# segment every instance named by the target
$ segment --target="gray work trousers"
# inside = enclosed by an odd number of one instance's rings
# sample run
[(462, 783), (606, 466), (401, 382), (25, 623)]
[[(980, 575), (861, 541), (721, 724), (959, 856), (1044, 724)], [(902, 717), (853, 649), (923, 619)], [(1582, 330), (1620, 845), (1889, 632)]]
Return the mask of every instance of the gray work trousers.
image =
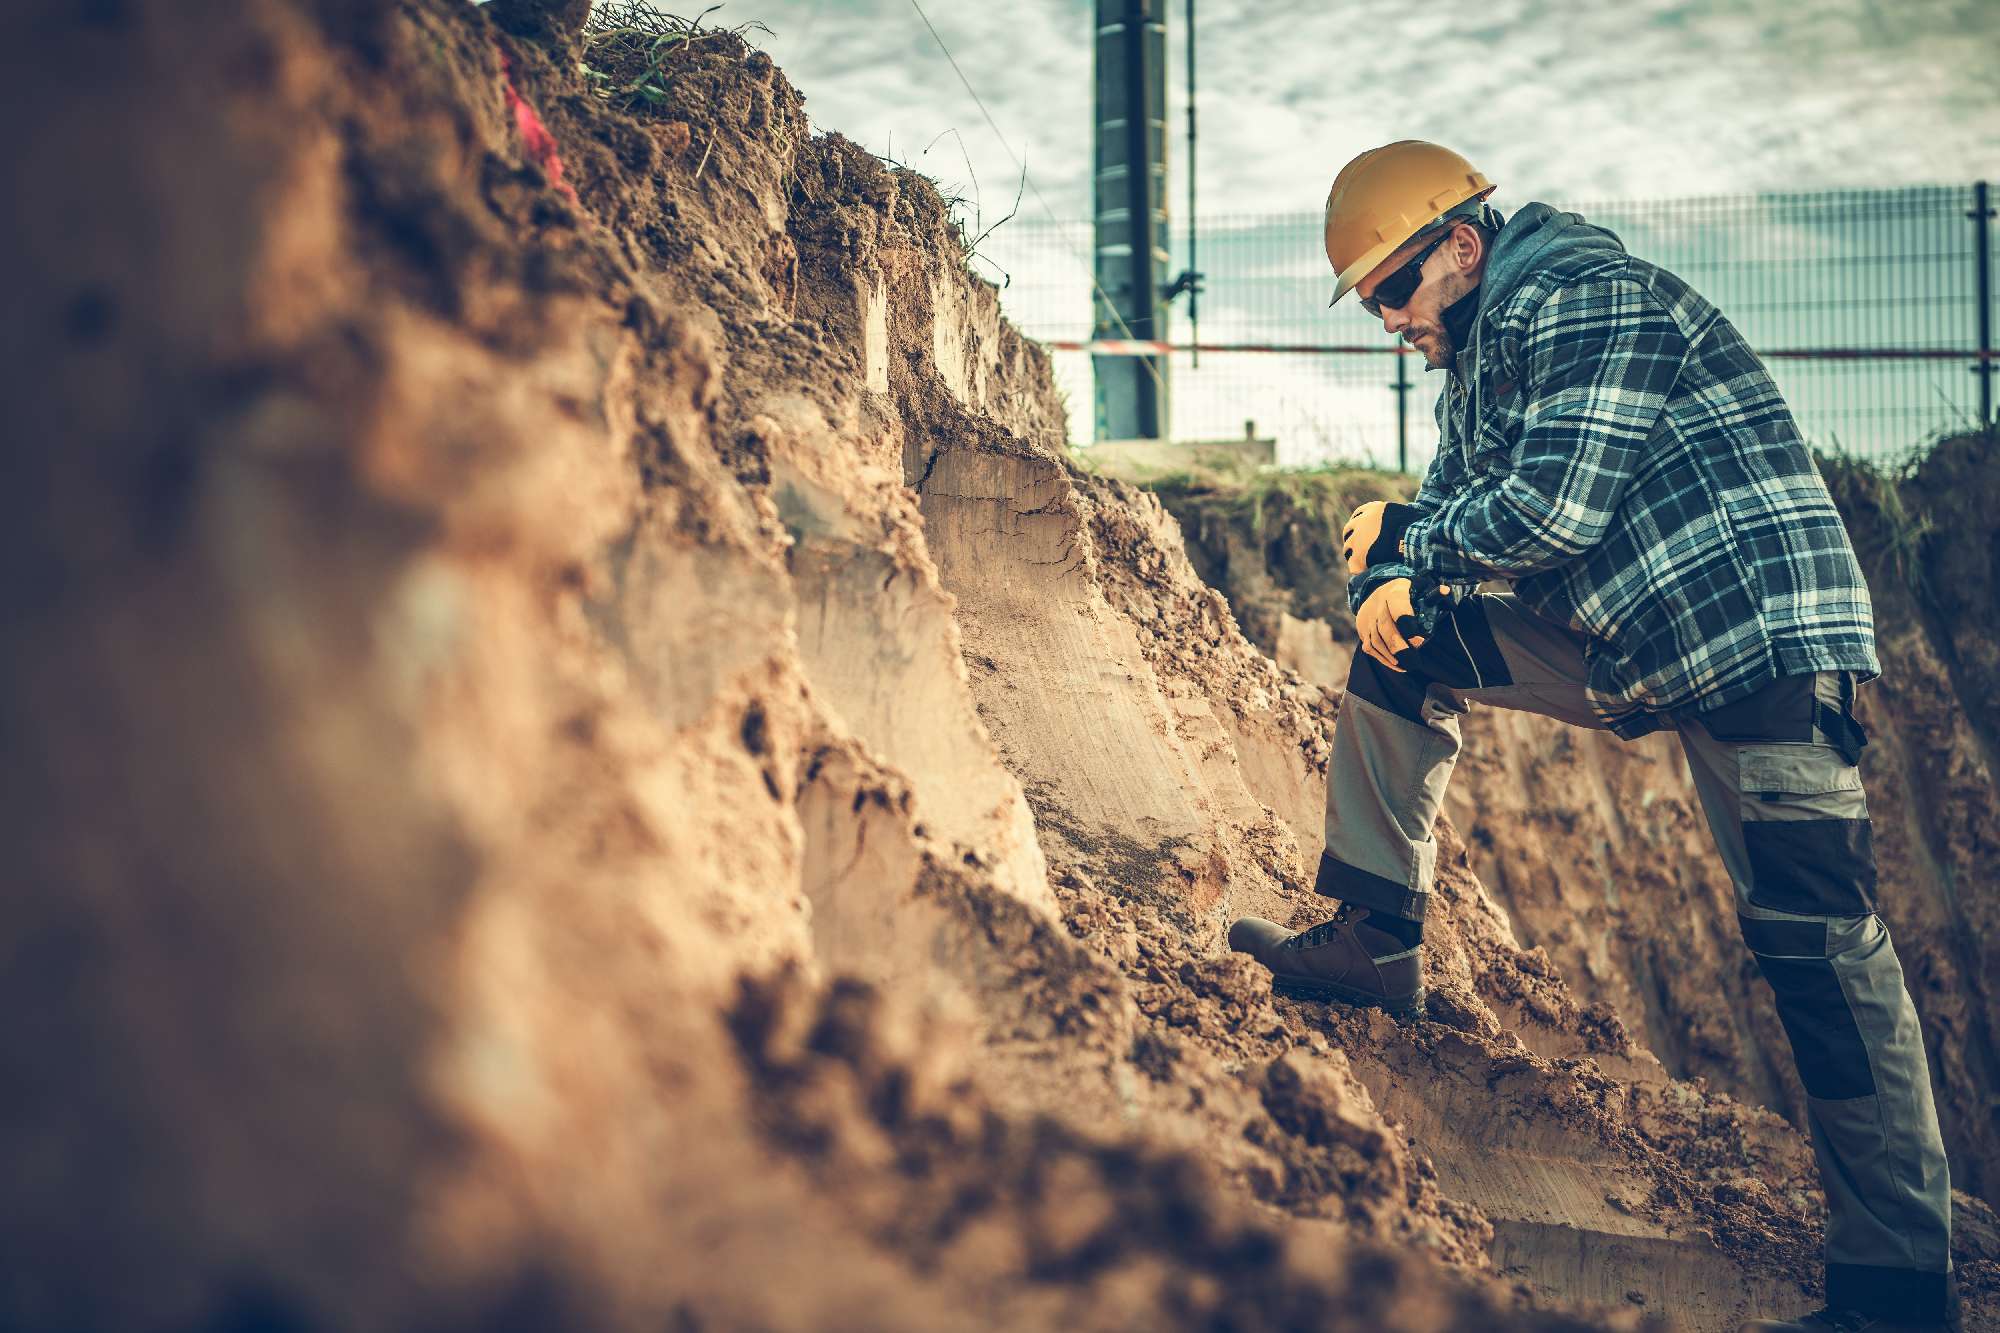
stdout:
[[(1952, 1303), (1949, 1250), (1950, 1197), (1947, 1168), (1918, 1020), (1885, 925), (1875, 911), (1875, 865), (1858, 759), (1865, 737), (1852, 717), (1852, 674), (1829, 671), (1779, 679), (1741, 702), (1666, 718), (1679, 734), (1714, 839), (1733, 883), (1740, 930), (1772, 992), (1808, 1097), (1809, 1128), (1827, 1200), (1826, 1253), (1828, 1303), (1916, 1320), (1943, 1319)], [(1423, 647), (1399, 654), (1396, 673), (1357, 650), (1333, 739), (1319, 893), (1420, 921), (1434, 882), (1436, 849), (1431, 831), (1462, 741), (1458, 719), (1475, 702), (1552, 716), (1577, 726), (1602, 727), (1585, 699), (1584, 636), (1531, 612), (1511, 594), (1478, 594), (1449, 609)]]

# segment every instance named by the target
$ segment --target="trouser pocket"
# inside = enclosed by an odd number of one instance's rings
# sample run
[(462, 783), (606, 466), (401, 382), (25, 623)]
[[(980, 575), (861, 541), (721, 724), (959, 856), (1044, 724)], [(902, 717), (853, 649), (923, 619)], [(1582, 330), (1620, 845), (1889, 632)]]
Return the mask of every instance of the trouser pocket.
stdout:
[(1840, 750), (1848, 765), (1858, 765), (1863, 751), (1868, 743), (1866, 730), (1854, 715), (1854, 673), (1847, 671), (1817, 673), (1813, 706), (1813, 722), (1821, 737)]
[(1698, 711), (1692, 716), (1713, 739), (1724, 744), (1766, 741), (1822, 741), (1835, 747), (1847, 765), (1857, 765), (1868, 742), (1866, 730), (1855, 716), (1855, 673), (1843, 670), (1813, 672), (1777, 678), (1751, 695), (1719, 708)]
[(1829, 916), (1856, 916), (1876, 911), (1877, 876), (1865, 795), (1858, 769), (1833, 745), (1801, 742), (1777, 742), (1735, 746), (1744, 851), (1751, 878), (1748, 895), (1751, 905), (1782, 912)]

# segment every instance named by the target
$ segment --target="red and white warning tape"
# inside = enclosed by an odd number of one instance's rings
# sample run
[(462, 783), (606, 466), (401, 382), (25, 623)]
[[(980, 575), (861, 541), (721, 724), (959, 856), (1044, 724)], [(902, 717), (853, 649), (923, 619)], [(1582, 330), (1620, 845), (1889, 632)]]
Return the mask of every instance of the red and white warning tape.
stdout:
[(1233, 343), (1174, 343), (1150, 340), (1100, 340), (1085, 341), (1049, 340), (1042, 345), (1054, 351), (1077, 351), (1106, 356), (1157, 356), (1187, 352), (1215, 353), (1238, 352), (1297, 354), (1368, 354), (1399, 353), (1411, 350), (1396, 344), (1364, 345)]
[[(1326, 344), (1215, 343), (1193, 344), (1151, 340), (1045, 340), (1042, 345), (1053, 351), (1084, 352), (1100, 356), (1149, 357), (1191, 352), (1210, 353), (1317, 354), (1414, 354), (1415, 349), (1398, 343), (1358, 345)], [(1799, 348), (1762, 350), (1757, 354), (1766, 359), (1826, 360), (1962, 360), (1985, 361), (2000, 359), (1993, 351), (1920, 348)]]

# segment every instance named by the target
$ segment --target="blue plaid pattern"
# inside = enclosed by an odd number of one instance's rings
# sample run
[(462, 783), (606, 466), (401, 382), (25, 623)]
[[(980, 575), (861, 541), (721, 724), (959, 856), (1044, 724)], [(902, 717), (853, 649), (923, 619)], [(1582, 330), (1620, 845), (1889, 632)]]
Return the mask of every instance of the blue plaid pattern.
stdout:
[[(1718, 706), (1751, 693), (1778, 675), (1848, 669), (1863, 681), (1879, 676), (1869, 591), (1838, 512), (1782, 397), (1762, 364), (1723, 314), (1676, 276), (1620, 250), (1575, 255), (1530, 275), (1480, 316), (1482, 328), (1458, 364), (1474, 391), (1452, 378), (1436, 409), (1443, 441), (1413, 503), (1423, 512), (1405, 533), (1403, 562), (1376, 566), (1349, 585), (1354, 608), (1384, 579), (1426, 572), (1466, 593), (1489, 577), (1507, 579), (1531, 610), (1587, 634), (1587, 694), (1604, 725), (1625, 739), (1662, 728), (1661, 713)], [(1423, 612), (1427, 630), (1439, 610), (1435, 603)]]

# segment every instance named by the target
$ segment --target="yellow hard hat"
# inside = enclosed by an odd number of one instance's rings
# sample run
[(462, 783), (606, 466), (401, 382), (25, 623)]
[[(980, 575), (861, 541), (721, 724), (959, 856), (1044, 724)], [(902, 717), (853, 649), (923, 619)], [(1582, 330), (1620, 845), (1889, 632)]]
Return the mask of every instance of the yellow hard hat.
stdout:
[(1435, 226), (1467, 202), (1485, 199), (1496, 187), (1460, 154), (1428, 141), (1403, 140), (1361, 153), (1340, 170), (1331, 187), (1325, 210), (1325, 252), (1336, 274), (1337, 287), (1330, 305), (1335, 304), (1392, 253), (1417, 234)]

